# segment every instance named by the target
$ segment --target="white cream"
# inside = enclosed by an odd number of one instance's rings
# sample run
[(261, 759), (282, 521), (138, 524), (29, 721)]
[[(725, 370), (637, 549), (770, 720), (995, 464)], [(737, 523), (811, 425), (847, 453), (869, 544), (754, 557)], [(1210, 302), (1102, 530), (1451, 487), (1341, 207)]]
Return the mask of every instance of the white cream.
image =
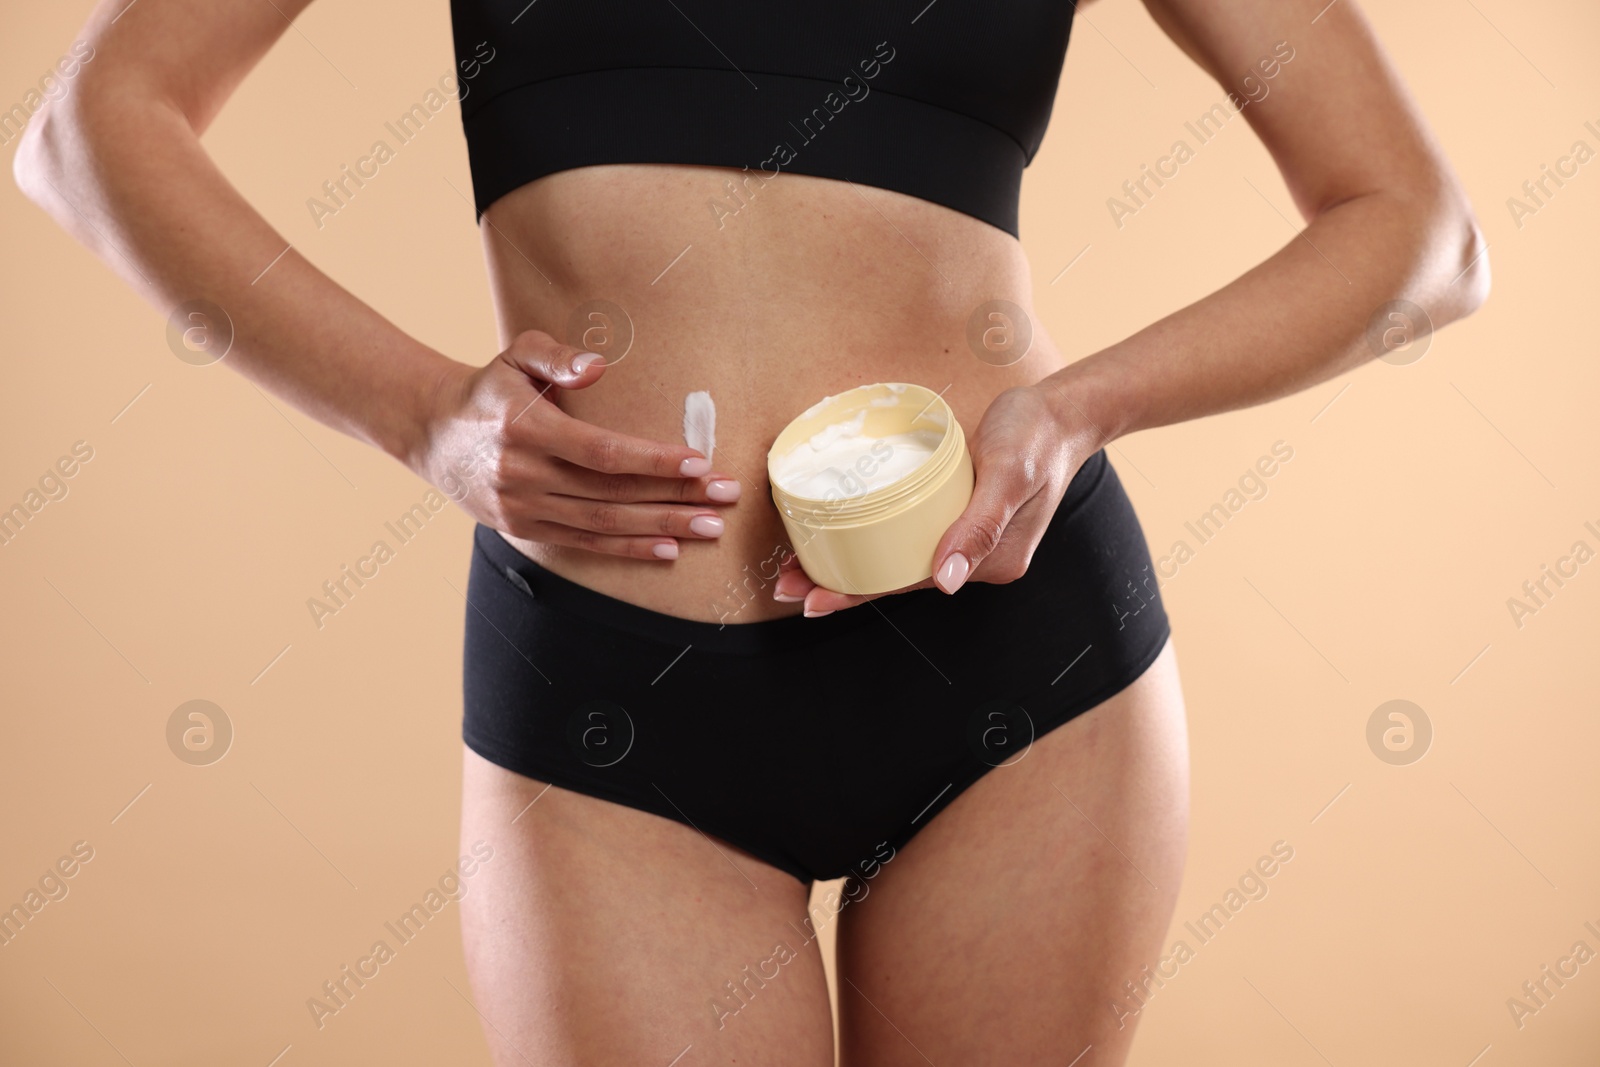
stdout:
[(945, 435), (942, 429), (921, 429), (878, 436), (862, 433), (867, 411), (862, 410), (854, 418), (830, 424), (773, 462), (772, 476), (783, 490), (800, 497), (821, 500), (852, 498), (891, 484), (913, 473), (928, 460)]
[(715, 407), (708, 391), (695, 391), (686, 395), (684, 405), (683, 432), (687, 446), (701, 452), (709, 462), (712, 458), (715, 441)]

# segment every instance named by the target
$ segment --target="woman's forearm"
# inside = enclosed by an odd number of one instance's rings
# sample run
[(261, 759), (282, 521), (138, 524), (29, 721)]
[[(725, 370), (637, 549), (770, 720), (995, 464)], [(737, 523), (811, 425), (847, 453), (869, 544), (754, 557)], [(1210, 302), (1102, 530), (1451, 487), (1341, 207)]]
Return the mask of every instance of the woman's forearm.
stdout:
[(182, 110), (154, 93), (141, 92), (136, 78), (86, 78), (71, 97), (53, 103), (27, 132), (13, 167), (24, 192), (124, 278), (165, 316), (187, 302), (203, 298), (221, 307), (232, 322), (233, 342), (222, 362), (327, 425), (369, 443), (410, 465), (434, 386), (456, 362), (413, 339), (311, 265), (250, 206), (214, 165)]
[(1384, 192), (1355, 197), (1324, 210), (1278, 253), (1211, 295), (1160, 320), (1123, 341), (1095, 353), (1043, 380), (1057, 413), (1104, 444), (1129, 433), (1267, 402), (1332, 378), (1377, 356), (1367, 339), (1374, 317), (1387, 302), (1403, 298), (1423, 308), (1435, 330), (1477, 308), (1488, 291), (1488, 266), (1482, 238), (1467, 208), (1448, 186), (1435, 194), (1405, 197)]

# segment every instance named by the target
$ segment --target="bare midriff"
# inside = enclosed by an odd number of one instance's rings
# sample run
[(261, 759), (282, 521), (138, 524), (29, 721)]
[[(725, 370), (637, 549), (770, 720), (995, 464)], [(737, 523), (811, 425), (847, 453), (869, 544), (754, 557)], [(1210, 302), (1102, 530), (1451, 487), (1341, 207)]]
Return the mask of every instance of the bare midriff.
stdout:
[[(786, 423), (823, 396), (879, 380), (917, 383), (942, 394), (970, 438), (991, 400), (1008, 387), (1033, 384), (1065, 363), (1032, 311), (1030, 269), (1018, 241), (978, 218), (901, 193), (798, 173), (739, 185), (739, 171), (716, 167), (629, 164), (560, 171), (523, 186), (492, 204), (481, 222), (502, 343), (530, 328), (608, 356), (603, 379), (585, 390), (551, 391), (564, 411), (595, 426), (681, 445), (685, 394), (706, 389), (716, 406), (713, 471), (739, 479), (743, 496), (733, 505), (712, 505), (726, 525), (717, 539), (681, 538), (679, 559), (659, 562), (611, 556), (506, 537), (549, 571), (604, 594), (663, 613), (696, 620), (741, 623), (800, 613), (801, 605), (772, 600), (772, 580), (787, 539), (766, 480), (766, 451)], [(990, 348), (969, 345), (969, 322), (984, 304), (1004, 300), (1027, 312), (1033, 337), (1021, 359), (995, 334)], [(585, 321), (591, 343), (569, 331), (569, 320), (580, 306), (597, 311)]]

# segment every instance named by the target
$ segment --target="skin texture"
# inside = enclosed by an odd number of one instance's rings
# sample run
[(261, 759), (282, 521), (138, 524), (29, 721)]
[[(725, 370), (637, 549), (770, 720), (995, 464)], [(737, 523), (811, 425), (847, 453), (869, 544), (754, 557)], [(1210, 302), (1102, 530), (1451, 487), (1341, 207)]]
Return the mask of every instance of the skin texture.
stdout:
[[(113, 0), (96, 8), (82, 34), (97, 51), (70, 94), (35, 115), (14, 157), (21, 188), (164, 313), (200, 295), (227, 308), (237, 335), (225, 364), (324, 423), (388, 452), (551, 569), (601, 592), (683, 617), (734, 622), (853, 608), (860, 599), (815, 587), (793, 564), (749, 598), (729, 591), (788, 553), (764, 477), (764, 451), (784, 422), (823, 395), (867, 381), (917, 380), (943, 392), (970, 437), (978, 483), (972, 501), (930, 560), (945, 590), (1020, 577), (1069, 479), (1095, 450), (1127, 433), (1275, 400), (1373, 359), (1363, 333), (1378, 306), (1401, 296), (1426, 308), (1436, 328), (1472, 311), (1488, 293), (1488, 264), (1468, 203), (1356, 6), (1271, 0), (1146, 0), (1153, 18), (1228, 90), (1285, 40), (1297, 53), (1244, 115), (1270, 151), (1308, 226), (1256, 269), (1112, 346), (1069, 364), (1032, 310), (1030, 267), (1014, 238), (969, 216), (887, 190), (784, 174), (717, 229), (706, 206), (735, 172), (688, 166), (604, 166), (550, 175), (495, 202), (482, 229), (504, 351), (452, 359), (407, 336), (306, 261), (243, 200), (200, 148), (199, 134), (305, 0)], [(993, 771), (938, 814), (839, 917), (844, 1063), (1065, 1063), (1090, 1044), (1086, 1065), (1122, 1063), (1131, 1036), (1100, 1002), (1158, 950), (1180, 878), (1188, 804), (1183, 711), (1171, 649), (1129, 689), (1037, 742), (1022, 763)], [(498, 1064), (667, 1063), (692, 1043), (694, 1062), (825, 1064), (831, 1054), (823, 976), (812, 948), (719, 1030), (709, 999), (805, 915), (804, 891), (794, 879), (678, 823), (512, 775), (468, 753), (464, 769), (463, 833), (497, 848), (487, 883), (462, 902), (467, 961)], [(1015, 365), (994, 368), (966, 348), (965, 323), (979, 303), (1007, 298), (1034, 318), (1034, 347)], [(599, 295), (623, 305), (637, 330), (626, 357), (581, 368), (564, 327), (572, 308)], [(716, 470), (680, 442), (683, 395), (708, 388), (718, 404)], [(695, 515), (723, 518), (719, 534), (690, 532)]]

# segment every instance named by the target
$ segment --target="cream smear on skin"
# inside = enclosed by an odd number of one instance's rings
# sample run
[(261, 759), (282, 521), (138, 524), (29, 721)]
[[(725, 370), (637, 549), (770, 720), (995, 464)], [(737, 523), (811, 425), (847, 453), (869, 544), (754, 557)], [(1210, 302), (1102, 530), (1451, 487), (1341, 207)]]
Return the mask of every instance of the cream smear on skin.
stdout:
[(711, 461), (715, 444), (715, 406), (708, 391), (695, 391), (686, 395), (684, 404), (683, 433), (687, 445), (701, 452), (707, 461)]
[[(830, 424), (782, 456), (773, 465), (772, 476), (784, 491), (803, 498), (820, 500), (853, 497), (891, 484), (915, 472), (929, 459), (944, 437), (943, 429), (920, 429), (878, 436), (862, 433), (867, 413), (864, 409), (851, 419)], [(898, 402), (896, 395), (870, 401), (875, 406), (888, 406)]]

